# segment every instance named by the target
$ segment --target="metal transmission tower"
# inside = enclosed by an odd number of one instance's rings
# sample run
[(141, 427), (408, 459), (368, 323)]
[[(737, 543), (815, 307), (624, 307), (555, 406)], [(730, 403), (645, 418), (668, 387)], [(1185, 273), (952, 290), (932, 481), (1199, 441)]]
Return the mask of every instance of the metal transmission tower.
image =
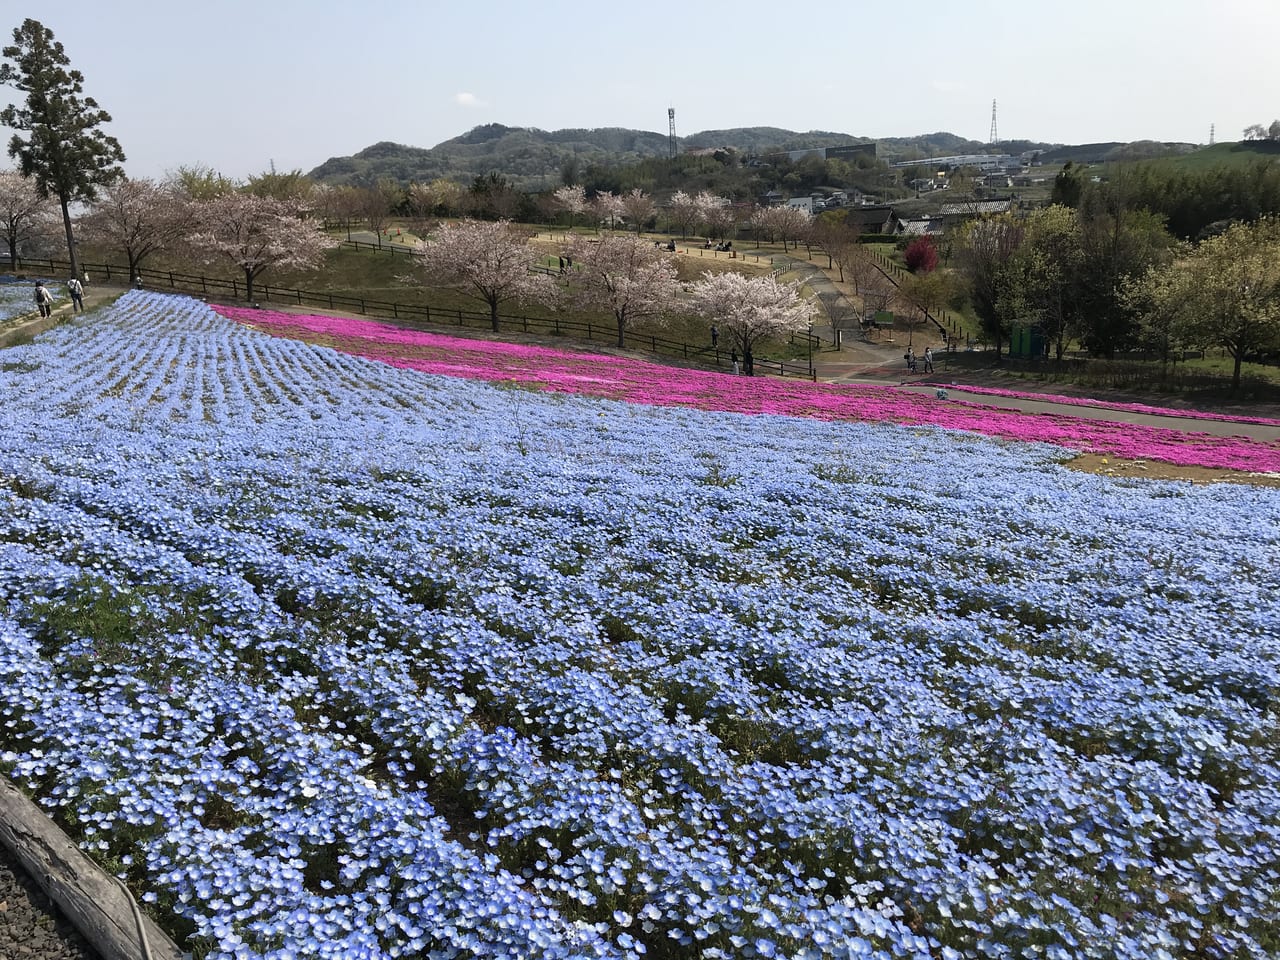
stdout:
[(669, 127), (669, 159), (674, 159), (677, 152), (677, 140), (675, 122), (675, 111), (673, 107), (669, 107), (668, 111)]
[(994, 144), (998, 141), (997, 128), (997, 101), (993, 98), (992, 106), (989, 142)]

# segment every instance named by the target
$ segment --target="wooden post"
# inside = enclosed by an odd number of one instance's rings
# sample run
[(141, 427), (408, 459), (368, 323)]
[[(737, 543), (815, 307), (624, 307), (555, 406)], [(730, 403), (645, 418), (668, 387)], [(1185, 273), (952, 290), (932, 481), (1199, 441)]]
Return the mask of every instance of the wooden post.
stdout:
[(134, 908), (117, 882), (86, 857), (40, 810), (5, 778), (0, 777), (0, 839), (44, 892), (52, 899), (104, 960), (143, 960), (147, 955), (140, 942), (139, 921), (145, 934), (149, 956), (155, 960), (182, 960), (184, 953), (156, 924), (144, 915), (134, 913)]

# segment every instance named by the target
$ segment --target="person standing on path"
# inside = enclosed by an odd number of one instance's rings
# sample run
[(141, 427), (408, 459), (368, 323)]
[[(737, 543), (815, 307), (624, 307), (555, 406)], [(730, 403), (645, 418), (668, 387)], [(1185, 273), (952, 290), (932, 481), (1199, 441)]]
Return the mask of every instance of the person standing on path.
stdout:
[(38, 308), (41, 317), (47, 317), (51, 316), (52, 296), (44, 285), (42, 281), (37, 281), (34, 292), (34, 300)]
[(67, 289), (72, 301), (73, 307), (73, 313), (84, 313), (83, 296), (83, 287), (80, 281), (73, 276), (67, 283)]
[(710, 338), (713, 349), (717, 348), (719, 333), (717, 326), (713, 324), (710, 328)]
[(933, 359), (933, 355), (931, 346), (926, 346), (923, 356), (924, 368), (924, 373), (930, 373), (934, 372)]

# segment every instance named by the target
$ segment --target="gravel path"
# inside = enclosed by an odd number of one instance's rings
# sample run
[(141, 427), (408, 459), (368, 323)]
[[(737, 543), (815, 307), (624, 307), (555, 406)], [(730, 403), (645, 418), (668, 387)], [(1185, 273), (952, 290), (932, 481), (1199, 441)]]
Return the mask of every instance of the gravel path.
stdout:
[(99, 955), (61, 914), (4, 846), (0, 844), (0, 959), (13, 960), (100, 960)]

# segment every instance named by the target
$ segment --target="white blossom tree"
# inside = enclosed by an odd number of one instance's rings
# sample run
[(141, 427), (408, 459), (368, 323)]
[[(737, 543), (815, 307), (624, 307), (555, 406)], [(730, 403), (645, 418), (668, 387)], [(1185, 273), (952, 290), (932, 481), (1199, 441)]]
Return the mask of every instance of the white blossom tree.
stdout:
[(595, 242), (576, 237), (572, 249), (576, 269), (571, 280), (570, 297), (581, 306), (611, 311), (617, 325), (617, 347), (625, 347), (625, 331), (639, 321), (664, 318), (674, 305), (681, 288), (675, 263), (651, 244), (639, 238), (623, 235), (605, 235)]
[(509, 220), (489, 221), (464, 220), (442, 226), (428, 238), (418, 243), (415, 250), (428, 283), (444, 286), (488, 304), (493, 332), (500, 330), (498, 311), (500, 305), (509, 301), (524, 303), (554, 303), (559, 289), (550, 276), (530, 270), (533, 257), (526, 234), (516, 229)]
[(553, 195), (557, 208), (568, 214), (570, 231), (573, 227), (576, 217), (586, 209), (587, 204), (585, 188), (580, 185), (566, 185), (556, 190)]
[(733, 271), (716, 272), (706, 271), (702, 279), (688, 286), (689, 305), (694, 313), (717, 325), (722, 334), (727, 334), (742, 352), (745, 373), (753, 373), (753, 348), (759, 341), (803, 331), (808, 327), (812, 313), (811, 304), (800, 296), (798, 283), (779, 283), (772, 274), (752, 276)]
[(600, 191), (592, 198), (591, 205), (598, 226), (607, 221), (610, 230), (614, 229), (616, 221), (625, 214), (624, 198), (616, 195), (609, 191)]
[(54, 213), (52, 201), (41, 197), (33, 180), (24, 177), (15, 171), (0, 171), (0, 231), (7, 246), (10, 263), (17, 266), (19, 248), (44, 232)]
[(753, 208), (748, 220), (756, 240), (756, 246), (759, 247), (762, 237), (772, 244), (776, 231), (774, 212), (776, 208), (768, 206), (757, 206)]
[(243, 271), (246, 288), (246, 300), (253, 300), (253, 282), (268, 269), (274, 267), (309, 269), (319, 265), (326, 250), (338, 245), (340, 241), (325, 234), (317, 221), (299, 219), (293, 205), (270, 197), (259, 197), (236, 191), (196, 205), (192, 211), (193, 228), (185, 241), (202, 261), (229, 263)]
[(146, 258), (178, 241), (189, 230), (191, 204), (170, 188), (148, 179), (119, 180), (103, 189), (87, 215), (80, 219), (82, 238), (122, 250), (128, 259), (130, 277), (137, 276)]
[(634, 228), (637, 234), (641, 233), (645, 224), (654, 216), (655, 206), (653, 199), (638, 188), (634, 188), (622, 197), (623, 210), (628, 221)]
[(706, 226), (708, 236), (714, 239), (723, 239), (728, 237), (734, 230), (737, 221), (735, 212), (731, 204), (722, 198), (717, 198), (709, 194), (699, 194), (700, 198), (704, 196), (708, 197), (712, 201), (703, 205), (703, 222)]
[(681, 239), (686, 238), (697, 224), (701, 222), (702, 213), (696, 198), (689, 195), (681, 190), (673, 194), (670, 203), (670, 217), (674, 225), (679, 228)]

